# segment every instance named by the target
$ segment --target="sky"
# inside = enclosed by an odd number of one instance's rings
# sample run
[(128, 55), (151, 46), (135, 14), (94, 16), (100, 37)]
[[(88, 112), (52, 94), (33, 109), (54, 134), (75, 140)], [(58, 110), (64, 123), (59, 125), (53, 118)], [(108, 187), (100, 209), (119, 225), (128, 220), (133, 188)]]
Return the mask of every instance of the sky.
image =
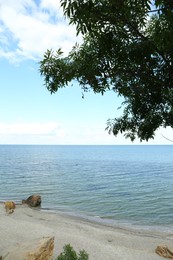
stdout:
[(44, 78), (40, 76), (39, 69), (39, 62), (43, 57), (44, 52), (48, 49), (56, 50), (62, 48), (64, 55), (68, 53), (76, 42), (81, 42), (81, 37), (76, 38), (76, 32), (74, 27), (68, 25), (68, 21), (64, 19), (59, 0), (0, 0), (0, 94), (1, 98), (0, 103), (0, 144), (45, 144), (70, 145), (74, 144), (81, 145), (107, 145), (152, 144), (172, 144), (162, 136), (173, 139), (173, 130), (170, 128), (158, 130), (154, 140), (142, 143), (138, 140), (132, 143), (129, 139), (125, 139), (123, 135), (114, 136), (105, 131), (107, 119), (120, 116), (121, 112), (118, 108), (123, 100), (117, 96), (114, 92), (107, 92), (104, 96), (90, 92), (85, 94), (84, 100), (82, 97), (82, 91), (76, 82), (73, 87), (63, 88), (56, 93), (51, 95), (44, 85)]

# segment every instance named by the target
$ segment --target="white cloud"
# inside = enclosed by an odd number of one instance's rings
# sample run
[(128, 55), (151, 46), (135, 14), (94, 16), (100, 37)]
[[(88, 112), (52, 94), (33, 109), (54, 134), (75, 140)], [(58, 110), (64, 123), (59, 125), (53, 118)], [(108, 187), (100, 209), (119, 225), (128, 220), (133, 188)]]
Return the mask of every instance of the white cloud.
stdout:
[(63, 144), (66, 137), (66, 133), (65, 132), (59, 124), (60, 123), (54, 122), (47, 122), (43, 123), (33, 122), (28, 123), (26, 122), (17, 122), (15, 123), (0, 123), (0, 143), (3, 144), (59, 144)]
[(17, 143), (18, 144), (63, 144), (78, 144), (85, 145), (89, 144), (102, 145), (128, 145), (132, 144), (136, 145), (140, 144), (145, 145), (150, 144), (166, 144), (170, 145), (173, 143), (166, 139), (162, 135), (171, 140), (173, 140), (173, 131), (171, 128), (161, 129), (156, 132), (155, 139), (148, 142), (141, 142), (137, 140), (132, 143), (129, 139), (125, 139), (123, 135), (120, 134), (116, 137), (112, 135), (109, 135), (107, 131), (104, 131), (104, 126), (98, 126), (94, 125), (91, 127), (86, 126), (88, 125), (73, 126), (71, 124), (69, 128), (67, 125), (65, 131), (60, 124), (56, 122), (48, 122), (42, 123), (34, 122), (30, 123), (22, 122), (18, 122), (14, 123), (0, 123), (0, 143), (11, 144)]
[(55, 135), (59, 134), (62, 135), (63, 133), (62, 129), (61, 128), (57, 122), (38, 123), (28, 123), (23, 122), (19, 123), (8, 123), (10, 124), (4, 123), (0, 123), (0, 134), (3, 135)]
[(48, 12), (55, 14), (53, 15), (58, 15), (62, 16), (62, 9), (60, 9), (60, 1), (50, 0), (41, 0), (40, 6), (42, 9), (46, 9), (50, 11)]
[(35, 2), (31, 0), (16, 0), (18, 1), (10, 0), (0, 0), (0, 40), (2, 44), (3, 42), (0, 52), (0, 57), (4, 57), (8, 58), (12, 61), (23, 59), (40, 59), (45, 51), (50, 48), (57, 49), (61, 47), (64, 52), (67, 53), (71, 50), (71, 48), (77, 40), (76, 37), (76, 31), (74, 27), (68, 25), (64, 20), (60, 6), (60, 1), (54, 0), (42, 0), (38, 7)]

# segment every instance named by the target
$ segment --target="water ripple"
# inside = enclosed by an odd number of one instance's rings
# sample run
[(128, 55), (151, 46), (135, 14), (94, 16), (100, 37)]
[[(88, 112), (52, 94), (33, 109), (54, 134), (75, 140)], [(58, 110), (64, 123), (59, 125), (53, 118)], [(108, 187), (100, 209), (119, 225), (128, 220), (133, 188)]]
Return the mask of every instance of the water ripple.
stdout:
[(15, 200), (20, 200), (34, 193), (39, 193), (43, 198), (43, 208), (71, 211), (93, 216), (95, 215), (103, 218), (134, 223), (142, 225), (173, 225), (173, 195), (172, 191), (173, 181), (173, 146), (68, 146), (0, 146), (0, 200), (12, 199)]

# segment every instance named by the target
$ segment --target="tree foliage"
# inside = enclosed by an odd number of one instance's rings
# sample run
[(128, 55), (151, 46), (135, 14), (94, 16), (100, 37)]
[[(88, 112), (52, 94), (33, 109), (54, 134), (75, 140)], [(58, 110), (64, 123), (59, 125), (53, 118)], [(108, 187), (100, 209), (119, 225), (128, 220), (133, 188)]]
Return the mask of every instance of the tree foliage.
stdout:
[(46, 88), (52, 93), (55, 93), (59, 88), (67, 86), (73, 80), (77, 80), (83, 91), (87, 91), (91, 89), (96, 93), (104, 94), (108, 90), (114, 91), (124, 98), (123, 106), (124, 110), (121, 117), (107, 121), (107, 130), (116, 136), (120, 132), (133, 141), (137, 136), (141, 140), (147, 140), (154, 137), (155, 130), (161, 126), (165, 127), (169, 126), (173, 127), (173, 0), (121, 0), (61, 0), (61, 5), (64, 11), (65, 18), (69, 19), (69, 23), (75, 25), (77, 34), (82, 34), (83, 40), (81, 45), (76, 44), (67, 57), (63, 57), (60, 48), (56, 53), (48, 49), (40, 63), (40, 73), (44, 76)]

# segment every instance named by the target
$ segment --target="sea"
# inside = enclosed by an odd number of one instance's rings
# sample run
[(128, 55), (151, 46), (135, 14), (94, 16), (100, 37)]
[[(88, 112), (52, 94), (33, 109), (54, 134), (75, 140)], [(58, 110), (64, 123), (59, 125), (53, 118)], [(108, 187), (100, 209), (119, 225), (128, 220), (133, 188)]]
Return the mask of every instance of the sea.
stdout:
[(89, 220), (120, 227), (142, 228), (146, 229), (163, 230), (173, 232), (173, 145), (84, 145), (0, 145), (0, 201), (12, 200), (19, 203), (24, 199), (33, 194), (39, 194), (42, 198), (41, 210), (60, 212), (84, 218)]

